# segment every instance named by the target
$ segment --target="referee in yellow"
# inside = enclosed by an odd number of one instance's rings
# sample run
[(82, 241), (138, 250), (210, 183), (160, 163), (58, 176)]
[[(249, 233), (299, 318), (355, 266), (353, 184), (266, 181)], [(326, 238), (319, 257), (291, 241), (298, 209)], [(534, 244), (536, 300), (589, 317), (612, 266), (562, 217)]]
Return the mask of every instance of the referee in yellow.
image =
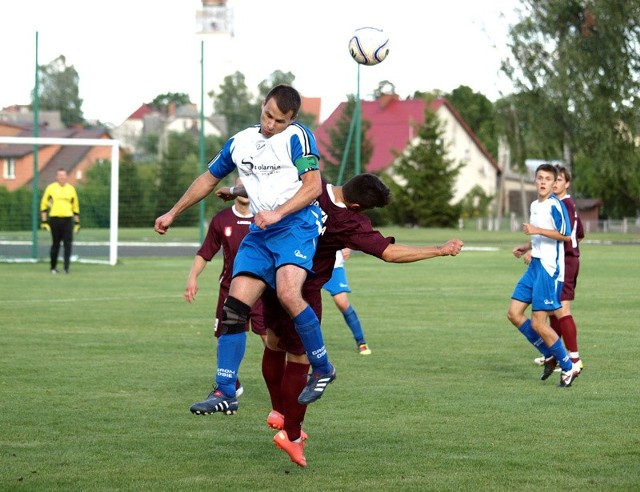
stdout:
[(61, 240), (64, 247), (64, 272), (68, 274), (72, 247), (73, 233), (78, 232), (80, 227), (79, 204), (78, 198), (75, 188), (67, 182), (67, 170), (59, 169), (56, 174), (56, 182), (50, 184), (46, 187), (41, 202), (41, 228), (51, 231), (52, 239), (52, 244), (50, 252), (50, 265), (52, 274), (58, 274), (57, 264)]

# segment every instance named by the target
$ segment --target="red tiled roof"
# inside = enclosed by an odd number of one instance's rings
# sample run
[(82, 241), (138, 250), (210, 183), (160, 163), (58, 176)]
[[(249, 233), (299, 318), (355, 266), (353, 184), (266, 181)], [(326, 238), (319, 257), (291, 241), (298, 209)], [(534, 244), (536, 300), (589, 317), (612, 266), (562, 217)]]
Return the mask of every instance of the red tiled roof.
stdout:
[(143, 119), (144, 116), (155, 111), (155, 110), (151, 105), (144, 103), (146, 104), (143, 104), (127, 118), (127, 120), (132, 119)]
[[(365, 136), (372, 141), (374, 146), (372, 157), (365, 167), (367, 172), (376, 172), (386, 169), (395, 159), (395, 154), (403, 151), (416, 134), (415, 126), (423, 124), (425, 115), (426, 101), (422, 99), (399, 100), (398, 96), (390, 95), (384, 95), (377, 101), (361, 101), (362, 119), (370, 121), (371, 125)], [(328, 129), (334, 126), (348, 103), (343, 102), (334, 111), (314, 132), (317, 139), (320, 155), (324, 155), (329, 144)], [(450, 103), (444, 98), (438, 98), (432, 101), (432, 110), (436, 111), (443, 105), (447, 107), (465, 130), (471, 137), (494, 167), (499, 168), (494, 160)]]

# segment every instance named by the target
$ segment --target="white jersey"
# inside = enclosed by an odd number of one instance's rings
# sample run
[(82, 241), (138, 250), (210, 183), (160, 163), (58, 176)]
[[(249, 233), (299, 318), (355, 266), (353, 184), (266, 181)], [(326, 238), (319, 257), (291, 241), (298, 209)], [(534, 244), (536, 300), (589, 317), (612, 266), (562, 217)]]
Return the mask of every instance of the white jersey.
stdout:
[[(558, 231), (563, 235), (571, 235), (571, 230), (570, 223), (566, 209), (560, 201), (555, 195), (551, 195), (550, 197), (541, 202), (537, 200), (532, 203), (530, 209), (530, 224), (539, 228)], [(539, 258), (542, 265), (549, 275), (555, 278), (559, 281), (564, 281), (564, 243), (541, 235), (536, 234), (531, 236), (532, 253), (532, 257)]]
[[(249, 198), (252, 215), (261, 210), (273, 210), (293, 197), (302, 185), (300, 176), (308, 171), (318, 169), (317, 163), (318, 153), (315, 138), (309, 129), (298, 123), (292, 123), (283, 131), (268, 138), (261, 134), (259, 125), (241, 131), (228, 140), (221, 151), (208, 165), (210, 173), (218, 178), (222, 178), (237, 168), (240, 178)], [(316, 156), (315, 165), (299, 169), (296, 165), (297, 159)]]

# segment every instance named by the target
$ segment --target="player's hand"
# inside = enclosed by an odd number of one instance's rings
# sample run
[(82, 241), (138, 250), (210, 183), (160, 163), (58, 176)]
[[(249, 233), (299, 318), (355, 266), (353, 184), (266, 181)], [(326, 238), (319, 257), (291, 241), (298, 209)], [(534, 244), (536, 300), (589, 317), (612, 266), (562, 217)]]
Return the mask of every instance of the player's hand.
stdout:
[(524, 255), (523, 258), (523, 262), (526, 264), (524, 265), (529, 265), (531, 262), (532, 257), (531, 255), (531, 251), (527, 251)]
[(455, 256), (460, 253), (463, 246), (463, 241), (456, 239), (452, 239), (440, 246), (441, 253), (445, 256)]
[(282, 218), (281, 214), (275, 210), (261, 210), (256, 214), (254, 222), (260, 228), (264, 230), (270, 225), (274, 224), (280, 221)]
[(162, 235), (166, 233), (173, 222), (174, 217), (172, 213), (168, 212), (163, 215), (157, 218), (154, 225), (154, 230), (158, 233)]
[(517, 246), (513, 249), (512, 253), (515, 257), (519, 259), (529, 251), (529, 244), (525, 244)]
[(77, 234), (80, 232), (80, 223), (75, 223), (74, 226), (73, 231), (76, 235)]
[(187, 283), (184, 294), (184, 299), (185, 297), (186, 302), (191, 303), (195, 300), (196, 295), (199, 289), (196, 281), (190, 281), (190, 279)]
[(231, 188), (227, 186), (219, 188), (215, 191), (216, 195), (224, 201), (230, 201), (235, 200), (236, 196), (230, 192)]
[(47, 222), (43, 221), (42, 221), (40, 226), (41, 228), (42, 229), (49, 232), (51, 231), (50, 225)]
[(522, 229), (523, 231), (526, 235), (530, 235), (537, 234), (537, 232), (538, 228), (532, 225), (527, 223), (523, 223), (522, 225)]

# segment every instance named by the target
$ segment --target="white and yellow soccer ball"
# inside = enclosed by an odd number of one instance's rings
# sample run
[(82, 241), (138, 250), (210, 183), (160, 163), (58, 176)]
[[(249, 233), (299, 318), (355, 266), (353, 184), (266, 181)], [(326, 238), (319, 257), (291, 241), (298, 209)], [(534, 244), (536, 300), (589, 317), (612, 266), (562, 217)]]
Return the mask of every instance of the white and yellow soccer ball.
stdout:
[(381, 29), (373, 27), (363, 27), (355, 30), (348, 44), (350, 54), (355, 61), (360, 64), (370, 66), (379, 64), (386, 58), (389, 52), (389, 39), (386, 33)]

